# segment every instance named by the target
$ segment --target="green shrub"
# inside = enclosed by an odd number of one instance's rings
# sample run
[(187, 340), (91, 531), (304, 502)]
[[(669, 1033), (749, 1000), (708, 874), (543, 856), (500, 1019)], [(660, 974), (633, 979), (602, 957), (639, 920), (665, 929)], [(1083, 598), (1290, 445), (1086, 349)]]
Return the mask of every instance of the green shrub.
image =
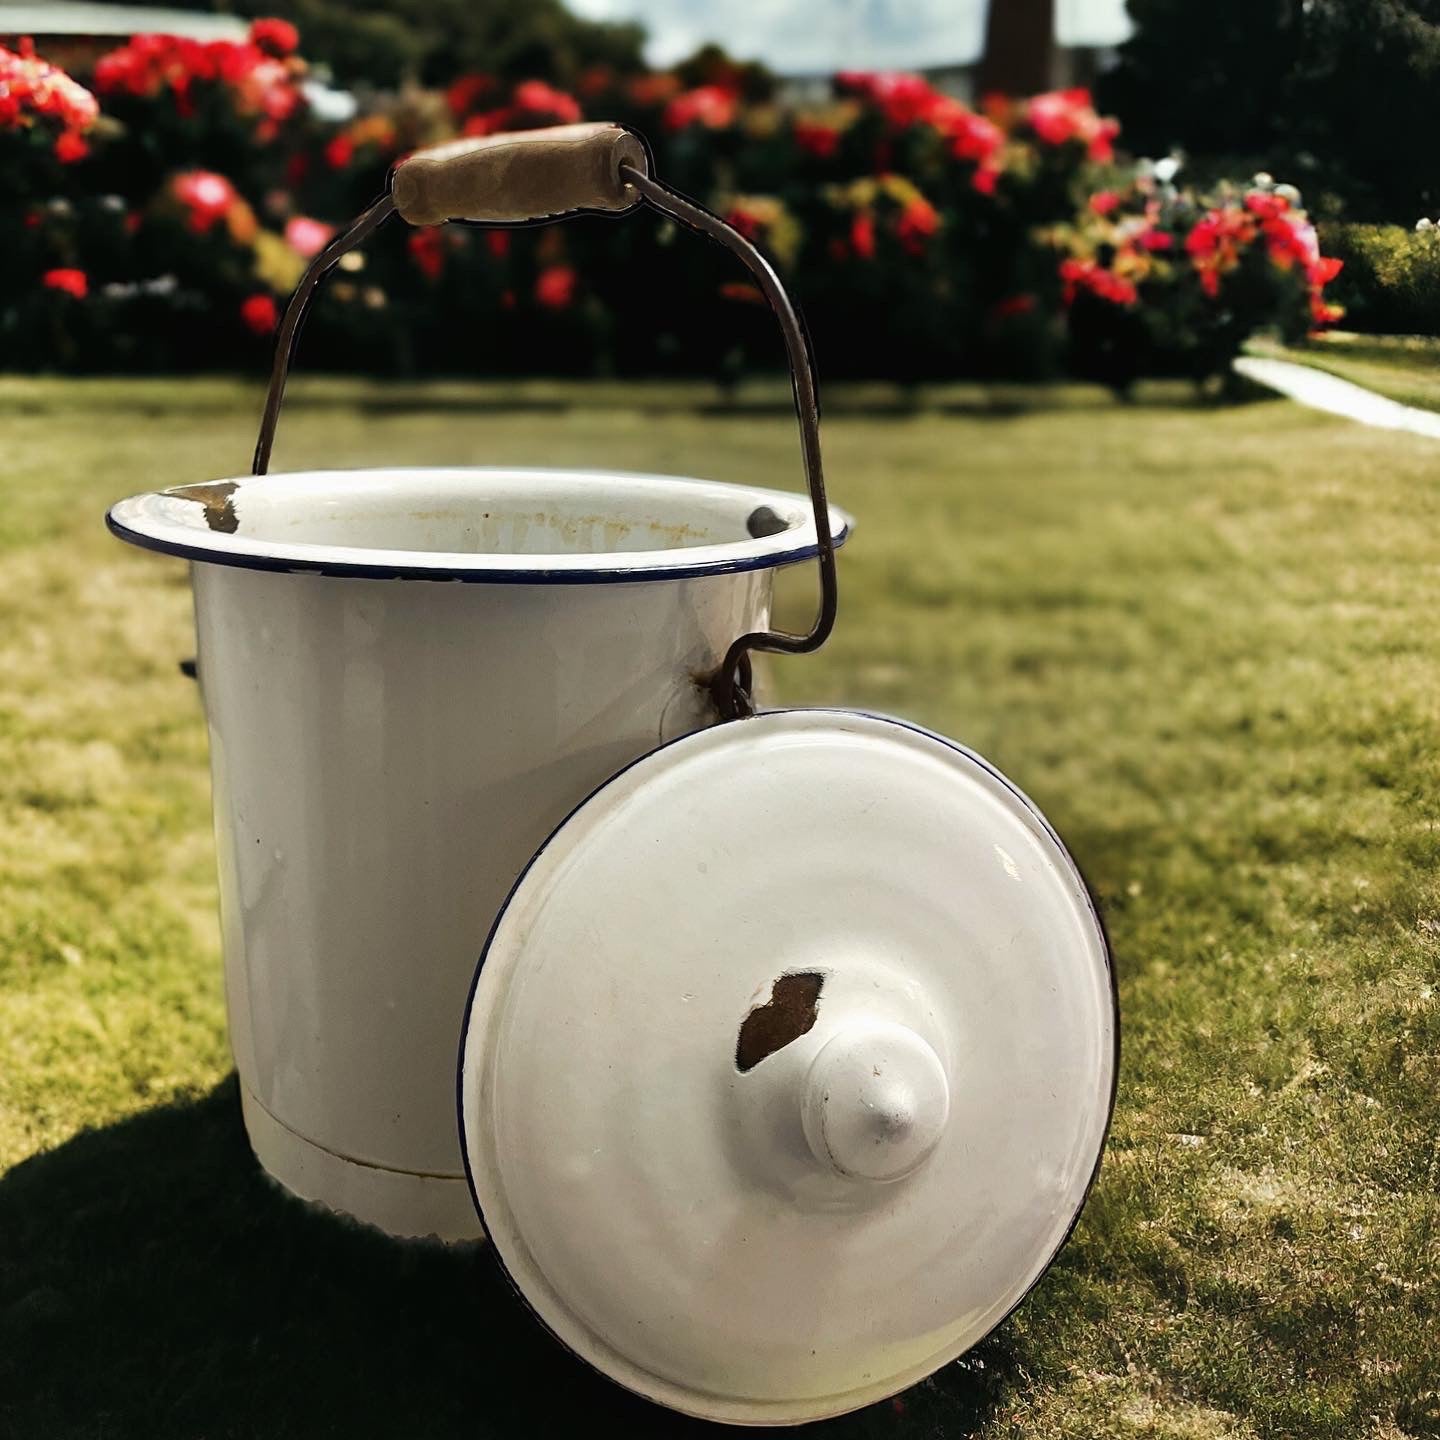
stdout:
[(1440, 229), (1410, 230), (1392, 225), (1328, 224), (1320, 230), (1326, 252), (1344, 260), (1344, 270), (1333, 285), (1334, 298), (1346, 308), (1346, 327), (1369, 333), (1440, 335)]

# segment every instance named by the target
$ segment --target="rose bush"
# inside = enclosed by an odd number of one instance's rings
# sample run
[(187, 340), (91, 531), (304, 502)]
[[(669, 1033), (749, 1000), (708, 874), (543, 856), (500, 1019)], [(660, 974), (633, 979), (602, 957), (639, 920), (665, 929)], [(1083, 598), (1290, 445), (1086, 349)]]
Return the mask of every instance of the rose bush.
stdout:
[(1339, 319), (1343, 311), (1325, 299), (1325, 288), (1342, 269), (1342, 261), (1321, 255), (1319, 239), (1293, 187), (1276, 185), (1268, 175), (1256, 176), (1248, 187), (1225, 186), (1210, 194), (1196, 194), (1142, 171), (1121, 188), (1096, 192), (1082, 218), (1056, 233), (1056, 245), (1067, 254), (1061, 263), (1062, 301), (1068, 312), (1068, 365), (1072, 372), (1126, 389), (1143, 374), (1181, 375), (1199, 380), (1223, 372), (1260, 321), (1290, 341)]
[(98, 120), (99, 108), (94, 96), (65, 73), (36, 56), (28, 42), (16, 53), (0, 47), (0, 173), (11, 196), (26, 194), (42, 183), (60, 184), (57, 168), (76, 164), (90, 152), (87, 136)]
[[(0, 58), (0, 139), (22, 203), (11, 229), (18, 263), (0, 284), (0, 331), (26, 343), (6, 347), (11, 364), (159, 368), (256, 364), (304, 264), (383, 187), (387, 171), (418, 145), (605, 116), (638, 127), (655, 147), (660, 174), (714, 208), (774, 258), (805, 309), (826, 373), (916, 380), (962, 376), (1049, 376), (1070, 369), (1124, 387), (1139, 373), (1215, 374), (1259, 326), (1291, 333), (1335, 318), (1324, 289), (1334, 275), (1293, 192), (1260, 183), (1200, 197), (1115, 161), (1119, 127), (1076, 89), (970, 107), (914, 75), (857, 72), (836, 77), (830, 103), (798, 109), (776, 104), (747, 71), (722, 64), (678, 74), (587, 70), (572, 94), (547, 82), (465, 74), (442, 92), (404, 91), (337, 125), (312, 114), (294, 27), (259, 19), (245, 41), (206, 43), (139, 35), (97, 61), (89, 91), (26, 51)], [(783, 350), (757, 289), (720, 248), (680, 242), (668, 224), (590, 219), (542, 229), (383, 229), (327, 282), (306, 339), (308, 365), (404, 372), (699, 373), (725, 378), (783, 363)]]
[(145, 184), (156, 170), (197, 163), (218, 170), (243, 183), (261, 184), (281, 178), (286, 150), (295, 143), (308, 106), (300, 83), (306, 68), (294, 52), (298, 39), (293, 27), (279, 20), (256, 20), (246, 42), (215, 41), (206, 43), (162, 35), (139, 35), (97, 61), (92, 84), (106, 111), (122, 123), (124, 140), (110, 149), (109, 168), (124, 185)]

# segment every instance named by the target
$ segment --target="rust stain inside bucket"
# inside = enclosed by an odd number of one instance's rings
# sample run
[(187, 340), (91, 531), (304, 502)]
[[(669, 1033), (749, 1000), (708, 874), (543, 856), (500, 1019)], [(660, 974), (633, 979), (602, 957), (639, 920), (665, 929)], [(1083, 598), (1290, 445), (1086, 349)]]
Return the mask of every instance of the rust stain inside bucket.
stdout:
[(769, 1056), (804, 1035), (814, 1026), (824, 978), (820, 972), (794, 972), (780, 975), (774, 983), (769, 1000), (751, 1010), (740, 1027), (736, 1051), (736, 1066), (743, 1073), (748, 1072)]

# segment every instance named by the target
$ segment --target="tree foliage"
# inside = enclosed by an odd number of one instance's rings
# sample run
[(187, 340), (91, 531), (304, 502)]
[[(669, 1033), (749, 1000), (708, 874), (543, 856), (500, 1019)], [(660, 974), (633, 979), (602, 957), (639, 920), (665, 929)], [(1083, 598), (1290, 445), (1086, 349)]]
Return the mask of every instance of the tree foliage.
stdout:
[(1440, 80), (1440, 0), (1312, 0), (1305, 12), (1305, 46), (1291, 111), (1301, 154), (1314, 157), (1318, 168), (1333, 167), (1336, 187), (1344, 195), (1351, 218), (1396, 221), (1407, 224), (1440, 208), (1440, 175), (1430, 141)]
[(1120, 64), (1100, 82), (1099, 102), (1123, 117), (1128, 141), (1147, 154), (1181, 148), (1202, 163), (1243, 161), (1287, 175), (1305, 187), (1316, 206), (1357, 218), (1409, 222), (1440, 207), (1440, 173), (1428, 141), (1440, 75), (1440, 0), (1141, 0), (1127, 0), (1137, 33), (1121, 49)]
[(1206, 155), (1238, 155), (1270, 149), (1284, 118), (1275, 102), (1276, 78), (1293, 76), (1298, 61), (1301, 0), (1210, 0), (1198, 6), (1193, 0), (1128, 0), (1128, 11), (1136, 27), (1133, 37), (1121, 47), (1121, 65), (1101, 80), (1099, 102), (1123, 117), (1127, 143), (1160, 155), (1176, 145)]

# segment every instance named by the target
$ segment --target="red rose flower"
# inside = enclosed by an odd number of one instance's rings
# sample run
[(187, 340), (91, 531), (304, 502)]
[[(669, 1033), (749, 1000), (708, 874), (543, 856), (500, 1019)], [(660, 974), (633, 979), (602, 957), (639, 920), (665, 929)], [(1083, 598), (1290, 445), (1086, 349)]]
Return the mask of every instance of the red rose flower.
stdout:
[(1025, 104), (1025, 114), (1031, 128), (1044, 144), (1058, 146), (1074, 140), (1084, 145), (1089, 159), (1098, 163), (1107, 163), (1113, 159), (1113, 141), (1121, 129), (1115, 120), (1100, 117), (1093, 108), (1090, 92), (1082, 87), (1035, 95)]
[(1080, 292), (1084, 291), (1110, 303), (1122, 306), (1134, 305), (1138, 299), (1138, 292), (1134, 284), (1092, 260), (1068, 258), (1059, 266), (1059, 274), (1062, 281), (1062, 300), (1067, 306), (1073, 303)]
[(275, 300), (268, 294), (260, 292), (249, 296), (241, 303), (239, 311), (240, 319), (247, 329), (257, 336), (268, 336), (276, 329), (279, 317)]
[(65, 293), (77, 300), (83, 300), (88, 295), (88, 277), (84, 271), (74, 268), (56, 268), (45, 272), (41, 277), (43, 286)]
[(255, 19), (250, 26), (249, 37), (251, 44), (269, 56), (283, 58), (293, 54), (299, 47), (299, 32), (292, 23), (280, 18), (269, 17)]
[(543, 269), (538, 276), (535, 285), (535, 301), (544, 308), (558, 310), (567, 308), (573, 303), (578, 277), (573, 267), (566, 265), (552, 265)]
[[(1241, 252), (1255, 240), (1260, 232), (1259, 222), (1251, 212), (1233, 205), (1226, 205), (1211, 209), (1196, 222), (1185, 239), (1185, 249), (1198, 276), (1202, 289), (1207, 297), (1214, 298), (1219, 294), (1222, 274), (1234, 270), (1240, 262)], [(1282, 264), (1293, 263), (1288, 257)]]
[[(920, 75), (888, 72), (843, 72), (835, 81), (840, 92), (853, 95), (878, 108), (891, 134), (917, 126), (928, 126), (948, 142), (952, 156), (977, 166), (970, 183), (979, 194), (994, 195), (1001, 170), (1005, 133), (993, 119), (976, 112), (957, 99), (939, 92)], [(890, 169), (889, 145), (884, 143), (874, 162), (876, 170)]]
[(888, 123), (896, 129), (903, 129), (912, 125), (931, 122), (939, 109), (944, 107), (949, 98), (939, 94), (923, 77), (913, 74), (881, 74), (874, 77), (870, 99), (880, 106)]
[(729, 225), (752, 243), (759, 241), (765, 228), (765, 220), (742, 205), (737, 205), (728, 211), (724, 218)]
[(985, 168), (997, 168), (997, 156), (1004, 143), (1004, 133), (991, 119), (971, 112), (956, 101), (937, 112), (938, 128), (950, 139), (952, 152), (956, 158), (971, 161)]
[(668, 102), (679, 93), (681, 86), (680, 78), (669, 72), (658, 72), (653, 74), (637, 76), (628, 82), (627, 91), (631, 103), (641, 108), (653, 108)]
[(84, 138), (76, 131), (68, 130), (61, 133), (57, 138), (54, 145), (54, 154), (59, 162), (66, 165), (75, 163), (85, 158), (90, 152), (90, 147)]
[(665, 128), (672, 131), (679, 131), (696, 125), (708, 129), (724, 129), (732, 126), (736, 118), (738, 97), (733, 89), (718, 85), (704, 85), (675, 96), (665, 108), (663, 120)]
[(315, 219), (303, 216), (294, 216), (287, 221), (284, 230), (284, 238), (293, 250), (307, 260), (320, 252), (335, 234), (335, 227)]
[(579, 122), (582, 115), (580, 104), (571, 96), (539, 80), (529, 80), (516, 85), (512, 94), (512, 101), (515, 109), (531, 115), (551, 116), (557, 123), (568, 124)]
[(324, 151), (325, 162), (331, 169), (340, 170), (349, 166), (353, 158), (355, 146), (353, 140), (346, 134), (342, 133), (333, 137), (327, 144)]
[(513, 113), (509, 106), (496, 109), (473, 115), (466, 119), (462, 128), (462, 135), (467, 137), (484, 136), (504, 130), (511, 120)]
[(1042, 142), (1049, 145), (1060, 145), (1077, 137), (1081, 123), (1082, 107), (1088, 104), (1088, 92), (1071, 90), (1044, 93), (1033, 96), (1028, 102), (1027, 115), (1031, 127)]
[(829, 159), (836, 155), (842, 135), (838, 129), (824, 124), (797, 119), (793, 127), (793, 138), (799, 149), (819, 159)]
[(1285, 196), (1263, 191), (1252, 191), (1245, 196), (1245, 208), (1263, 220), (1275, 220), (1287, 214), (1290, 210), (1290, 202)]
[(939, 213), (929, 201), (917, 196), (909, 201), (904, 207), (897, 223), (897, 238), (909, 254), (918, 255), (923, 252), (925, 241), (939, 231), (941, 221)]
[(854, 215), (851, 226), (850, 242), (855, 254), (865, 259), (872, 259), (876, 252), (876, 235), (873, 215), (867, 211), (859, 211)]
[(439, 227), (428, 226), (411, 231), (407, 239), (407, 251), (422, 274), (432, 283), (438, 280), (444, 268), (444, 241)]
[(1108, 164), (1114, 161), (1114, 147), (1113, 142), (1120, 132), (1119, 122), (1113, 119), (1101, 119), (1096, 127), (1087, 137), (1087, 155), (1090, 160), (1098, 164)]
[(215, 224), (224, 218), (239, 198), (234, 186), (227, 178), (214, 172), (195, 170), (177, 174), (171, 182), (172, 195), (188, 210), (187, 225), (193, 232), (200, 234), (209, 232)]
[(446, 91), (446, 103), (452, 114), (457, 120), (471, 112), (479, 100), (493, 89), (495, 84), (494, 77), (483, 73), (473, 73), (457, 78)]
[(0, 46), (0, 130), (26, 128), (43, 121), (42, 133), (59, 131), (54, 151), (63, 164), (80, 158), (85, 153), (82, 135), (93, 127), (100, 111), (95, 96), (59, 68), (35, 56), (32, 42), (22, 38), (17, 53)]
[(876, 106), (881, 110), (887, 123), (895, 129), (902, 129), (927, 120), (937, 101), (943, 99), (923, 77), (915, 74), (892, 72), (868, 72), (846, 71), (836, 76), (836, 87), (843, 93), (851, 94)]

